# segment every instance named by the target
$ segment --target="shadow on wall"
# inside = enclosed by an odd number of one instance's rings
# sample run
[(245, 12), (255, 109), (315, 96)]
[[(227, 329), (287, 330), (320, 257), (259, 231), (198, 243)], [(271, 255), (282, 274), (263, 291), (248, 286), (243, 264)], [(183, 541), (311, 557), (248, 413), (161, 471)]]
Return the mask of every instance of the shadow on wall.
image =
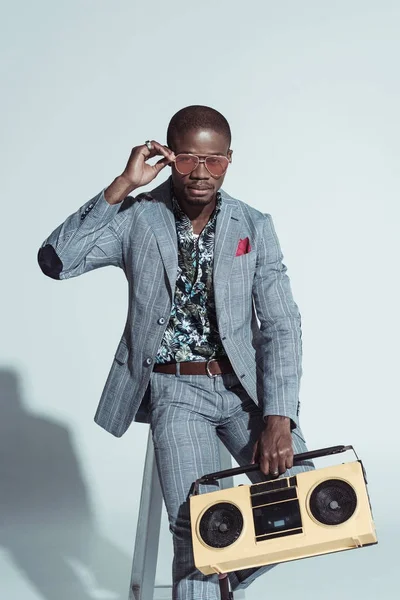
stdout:
[(94, 598), (105, 600), (125, 600), (128, 595), (131, 560), (98, 532), (92, 514), (88, 494), (69, 431), (65, 426), (31, 412), (25, 408), (21, 397), (19, 375), (11, 369), (0, 369), (0, 545), (6, 549), (19, 571), (23, 573), (44, 600), (90, 600)]

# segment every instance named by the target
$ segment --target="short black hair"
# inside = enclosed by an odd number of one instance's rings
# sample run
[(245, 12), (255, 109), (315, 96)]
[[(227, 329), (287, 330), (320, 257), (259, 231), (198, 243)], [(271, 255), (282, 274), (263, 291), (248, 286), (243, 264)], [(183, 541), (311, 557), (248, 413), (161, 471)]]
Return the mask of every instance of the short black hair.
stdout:
[(229, 147), (231, 143), (231, 132), (229, 124), (226, 118), (219, 112), (211, 107), (199, 105), (191, 105), (179, 110), (172, 118), (169, 124), (167, 132), (167, 143), (168, 147), (172, 148), (175, 135), (185, 131), (197, 129), (210, 129), (222, 134), (226, 137)]

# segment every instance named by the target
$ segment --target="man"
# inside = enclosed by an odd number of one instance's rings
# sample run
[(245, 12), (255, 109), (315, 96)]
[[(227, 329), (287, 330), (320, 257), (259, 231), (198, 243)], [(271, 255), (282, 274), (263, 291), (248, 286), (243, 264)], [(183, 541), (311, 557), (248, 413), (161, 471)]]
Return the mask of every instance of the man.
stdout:
[[(96, 412), (95, 422), (117, 437), (123, 435), (132, 421), (150, 422), (159, 474), (174, 543), (173, 600), (218, 599), (218, 576), (205, 577), (194, 567), (190, 531), (188, 493), (193, 480), (218, 469), (217, 435), (240, 465), (259, 462), (262, 471), (251, 475), (252, 482), (264, 480), (267, 474), (288, 476), (314, 467), (310, 462), (293, 467), (293, 454), (307, 450), (299, 425), (299, 385), (301, 374), (301, 318), (293, 297), (282, 254), (270, 214), (263, 214), (220, 189), (232, 158), (230, 127), (224, 116), (212, 108), (197, 105), (184, 108), (172, 117), (167, 134), (167, 147), (153, 140), (134, 148), (122, 174), (63, 223), (44, 241), (37, 260), (47, 276), (63, 280), (109, 264), (123, 268), (129, 283), (129, 308), (127, 322)], [(228, 576), (234, 589), (246, 586), (267, 568), (235, 572)], [(168, 165), (172, 176), (150, 192), (132, 197), (128, 194), (149, 183)], [(157, 155), (162, 157), (152, 166), (146, 162)]]

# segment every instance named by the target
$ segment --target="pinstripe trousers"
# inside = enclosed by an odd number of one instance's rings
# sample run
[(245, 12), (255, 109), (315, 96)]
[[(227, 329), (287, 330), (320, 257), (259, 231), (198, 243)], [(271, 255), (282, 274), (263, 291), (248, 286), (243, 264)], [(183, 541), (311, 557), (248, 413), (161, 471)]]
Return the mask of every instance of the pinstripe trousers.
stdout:
[[(150, 382), (150, 421), (157, 467), (173, 540), (174, 554), (172, 569), (173, 585), (173, 600), (219, 600), (220, 595), (217, 575), (205, 576), (194, 567), (188, 494), (193, 481), (207, 473), (220, 470), (217, 435), (240, 466), (250, 463), (254, 445), (265, 426), (262, 416), (262, 411), (249, 396), (234, 373), (210, 378), (206, 375), (183, 375), (152, 372)], [(228, 574), (233, 589), (242, 589), (248, 586), (255, 578), (269, 570), (271, 565), (259, 568), (243, 570)], [(294, 454), (307, 450), (304, 440), (293, 429), (292, 435)], [(287, 470), (284, 477), (314, 468), (313, 463), (309, 461)], [(247, 475), (253, 483), (265, 480), (265, 476), (260, 472), (252, 472)], [(202, 486), (202, 492), (216, 491), (216, 486)]]

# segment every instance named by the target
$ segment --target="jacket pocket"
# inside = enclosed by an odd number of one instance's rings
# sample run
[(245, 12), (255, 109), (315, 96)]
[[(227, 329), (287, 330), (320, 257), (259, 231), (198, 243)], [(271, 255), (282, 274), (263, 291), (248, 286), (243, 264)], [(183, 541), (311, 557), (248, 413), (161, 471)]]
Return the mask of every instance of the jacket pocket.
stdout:
[(251, 252), (247, 252), (239, 255), (235, 255), (235, 259), (243, 259), (247, 257), (249, 257), (253, 258), (255, 255), (256, 254), (254, 250), (249, 251)]
[(117, 362), (121, 364), (123, 364), (127, 362), (129, 354), (129, 349), (125, 341), (123, 339), (119, 344), (115, 353), (114, 357)]

